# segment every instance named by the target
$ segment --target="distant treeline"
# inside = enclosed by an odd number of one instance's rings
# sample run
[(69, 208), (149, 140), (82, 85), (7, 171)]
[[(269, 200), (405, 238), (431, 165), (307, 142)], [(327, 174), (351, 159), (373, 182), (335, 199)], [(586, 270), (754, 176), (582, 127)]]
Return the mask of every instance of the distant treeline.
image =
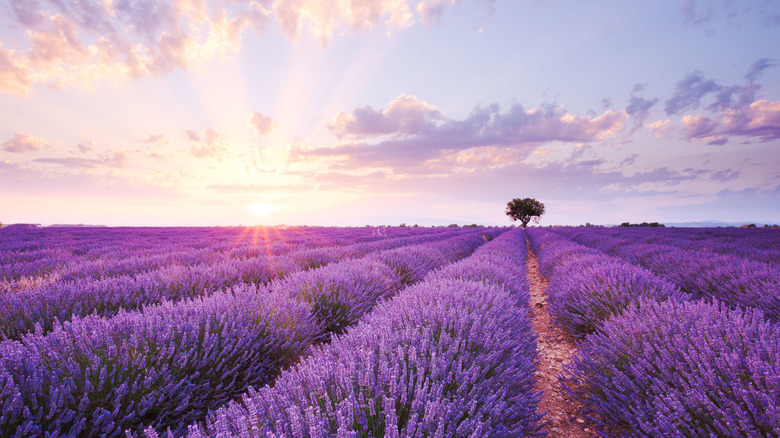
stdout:
[(665, 227), (665, 225), (657, 222), (644, 222), (637, 224), (633, 224), (628, 222), (624, 222), (620, 224), (620, 227)]

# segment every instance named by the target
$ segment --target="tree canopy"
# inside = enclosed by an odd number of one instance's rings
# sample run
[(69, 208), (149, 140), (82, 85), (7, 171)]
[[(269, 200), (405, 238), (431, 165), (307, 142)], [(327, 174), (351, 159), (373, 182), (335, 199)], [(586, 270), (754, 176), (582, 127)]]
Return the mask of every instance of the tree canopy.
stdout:
[(545, 212), (544, 204), (532, 198), (516, 198), (507, 203), (506, 214), (513, 220), (520, 220), (524, 229), (528, 223), (533, 217), (537, 223), (539, 219)]

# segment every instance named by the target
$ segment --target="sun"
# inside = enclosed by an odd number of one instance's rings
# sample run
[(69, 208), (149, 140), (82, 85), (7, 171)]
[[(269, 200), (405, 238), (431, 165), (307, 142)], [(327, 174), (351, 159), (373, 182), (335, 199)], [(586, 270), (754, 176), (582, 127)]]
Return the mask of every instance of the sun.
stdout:
[(279, 207), (271, 204), (265, 203), (254, 203), (246, 206), (246, 208), (254, 214), (259, 217), (263, 217), (279, 209)]

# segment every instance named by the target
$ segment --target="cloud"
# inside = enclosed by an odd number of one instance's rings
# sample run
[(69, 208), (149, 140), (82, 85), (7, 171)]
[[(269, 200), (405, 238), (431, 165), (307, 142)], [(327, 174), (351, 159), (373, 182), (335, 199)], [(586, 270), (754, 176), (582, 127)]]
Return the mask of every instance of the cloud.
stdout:
[(0, 144), (5, 151), (13, 153), (18, 153), (33, 152), (50, 146), (44, 141), (36, 138), (30, 134), (24, 133), (17, 133), (14, 137)]
[(38, 2), (35, 0), (11, 0), (11, 6), (16, 17), (19, 22), (26, 27), (30, 28), (34, 28), (46, 18), (38, 9)]
[(744, 86), (739, 86), (721, 87), (716, 94), (714, 102), (705, 108), (712, 111), (723, 111), (731, 109), (736, 109), (743, 108), (754, 102), (756, 93), (761, 87), (759, 84), (752, 83)]
[(16, 61), (16, 52), (2, 47), (2, 42), (0, 42), (0, 92), (12, 93), (25, 95), (32, 86), (32, 80), (23, 66), (20, 66), (18, 61)]
[(644, 121), (649, 117), (650, 109), (658, 102), (658, 98), (648, 99), (632, 95), (629, 100), (629, 102), (625, 109), (626, 113), (634, 119), (631, 131), (632, 133), (644, 126)]
[(226, 138), (221, 134), (212, 128), (205, 128), (199, 138), (201, 139), (198, 144), (191, 147), (190, 151), (193, 156), (197, 158), (216, 158), (220, 159), (228, 152), (225, 144)]
[(250, 194), (274, 192), (278, 192), (282, 191), (287, 192), (295, 192), (304, 191), (311, 188), (310, 186), (294, 185), (266, 184), (213, 184), (206, 187), (219, 193), (234, 194)]
[(689, 141), (702, 140), (708, 140), (713, 144), (724, 144), (723, 138), (731, 136), (753, 137), (763, 141), (768, 141), (780, 139), (780, 102), (764, 100), (759, 100), (744, 108), (727, 110), (711, 118), (700, 115), (683, 117), (682, 121), (686, 137)]
[(19, 50), (0, 52), (0, 70), (6, 83), (17, 84), (13, 87), (5, 86), (3, 91), (25, 93), (36, 81), (59, 87), (79, 85), (94, 86), (95, 82), (102, 80), (114, 81), (118, 78), (134, 79), (146, 76), (166, 74), (176, 69), (186, 69), (189, 65), (238, 48), (240, 32), (250, 26), (262, 32), (264, 20), (270, 12), (262, 6), (266, 1), (232, 2), (228, 5), (198, 0), (87, 2), (63, 2), (59, 0), (29, 1), (13, 0), (13, 18), (26, 32), (25, 37), (20, 39)]
[(95, 146), (94, 142), (90, 141), (86, 141), (88, 142), (81, 142), (77, 144), (77, 145), (79, 152), (84, 153), (89, 152), (93, 150)]
[(81, 169), (102, 167), (123, 168), (127, 165), (127, 156), (123, 151), (118, 151), (110, 155), (101, 157), (100, 159), (93, 159), (78, 157), (50, 158), (39, 158), (32, 161), (43, 163), (55, 164), (70, 168)]
[(711, 5), (703, 9), (697, 7), (697, 0), (683, 0), (681, 5), (685, 21), (694, 24), (699, 24), (709, 22), (713, 18), (715, 10)]
[(760, 58), (752, 64), (748, 72), (746, 73), (745, 78), (751, 83), (756, 81), (758, 77), (762, 74), (765, 69), (775, 66), (776, 64), (774, 61), (766, 58)]
[(150, 136), (145, 139), (141, 140), (137, 140), (142, 143), (153, 144), (165, 144), (169, 143), (167, 139), (165, 138), (164, 134), (150, 134)]
[(710, 177), (711, 180), (720, 182), (724, 182), (736, 179), (741, 176), (741, 172), (734, 170), (730, 168), (724, 170), (713, 172)]
[(420, 101), (414, 96), (404, 95), (390, 102), (388, 110), (375, 111), (370, 106), (354, 109), (351, 115), (340, 111), (329, 126), (338, 138), (353, 138), (357, 139), (383, 135), (399, 136), (421, 134), (434, 128), (435, 122), (441, 118), (440, 113), (432, 106)]
[(671, 115), (680, 114), (686, 110), (692, 108), (697, 108), (701, 100), (706, 94), (720, 90), (722, 87), (712, 80), (706, 80), (701, 71), (697, 70), (689, 74), (683, 79), (676, 84), (675, 90), (673, 96), (665, 102), (665, 111), (667, 115)]
[[(456, 4), (457, 0), (426, 0), (420, 3), (410, 0), (280, 0), (220, 1), (216, 0), (104, 1), (10, 0), (9, 24), (24, 31), (12, 39), (14, 47), (0, 47), (0, 92), (26, 94), (36, 82), (58, 87), (81, 86), (91, 88), (103, 81), (111, 82), (167, 74), (177, 69), (184, 69), (224, 53), (241, 50), (241, 36), (250, 29), (261, 34), (271, 20), (275, 20), (285, 35), (294, 41), (304, 32), (313, 35), (326, 47), (332, 38), (346, 30), (358, 31), (383, 26), (390, 30), (411, 27), (419, 16), (420, 21), (436, 21), (447, 7)], [(483, 0), (487, 11), (492, 8), (493, 0)]]
[(261, 135), (266, 135), (270, 133), (278, 126), (278, 122), (274, 121), (271, 117), (267, 116), (262, 113), (258, 111), (253, 111), (250, 115), (248, 121), (249, 126), (253, 128)]
[(334, 157), (341, 162), (335, 167), (342, 166), (349, 168), (368, 166), (396, 166), (411, 167), (424, 165), (426, 161), (439, 159), (447, 155), (475, 148), (508, 148), (521, 151), (520, 160), (541, 144), (551, 142), (586, 142), (603, 140), (614, 135), (624, 127), (628, 114), (624, 111), (607, 111), (600, 115), (591, 117), (569, 114), (562, 107), (549, 105), (527, 110), (520, 104), (514, 104), (504, 113), (497, 104), (476, 107), (468, 117), (460, 120), (445, 117), (434, 107), (418, 100), (413, 96), (403, 95), (391, 103), (387, 110), (374, 110), (369, 107), (358, 108), (350, 114), (339, 112), (331, 125), (331, 129), (339, 136), (364, 140), (370, 139), (377, 142), (348, 143), (333, 147), (323, 147), (298, 151), (298, 156)]
[(729, 142), (727, 137), (721, 137), (723, 138), (718, 138), (710, 141), (706, 144), (711, 145), (721, 146)]
[(198, 133), (191, 129), (186, 129), (185, 134), (189, 140), (195, 142), (199, 142), (200, 140), (200, 136)]
[(424, 23), (431, 24), (435, 23), (440, 24), (444, 11), (448, 4), (455, 4), (457, 0), (424, 0), (417, 4), (417, 11), (420, 15), (421, 19)]
[(671, 123), (671, 120), (667, 119), (668, 120), (658, 121), (648, 124), (647, 127), (651, 128), (656, 138), (663, 138), (669, 136), (669, 134), (674, 128)]
[(411, 26), (414, 20), (409, 0), (350, 0), (348, 8), (341, 2), (337, 2), (326, 0), (278, 0), (273, 3), (273, 12), (284, 33), (292, 40), (297, 40), (302, 30), (306, 29), (314, 35), (325, 47), (336, 31), (345, 27), (355, 30), (372, 28), (383, 22), (388, 28), (403, 28)]

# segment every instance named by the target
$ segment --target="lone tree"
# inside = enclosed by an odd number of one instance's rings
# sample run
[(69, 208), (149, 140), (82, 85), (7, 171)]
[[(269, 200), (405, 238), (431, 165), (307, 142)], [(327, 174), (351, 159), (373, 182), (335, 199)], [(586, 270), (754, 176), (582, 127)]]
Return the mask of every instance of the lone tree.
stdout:
[(536, 217), (535, 222), (538, 223), (539, 218), (543, 215), (545, 211), (543, 203), (531, 198), (526, 198), (522, 199), (516, 198), (507, 203), (506, 214), (513, 220), (520, 220), (524, 229), (532, 217)]

